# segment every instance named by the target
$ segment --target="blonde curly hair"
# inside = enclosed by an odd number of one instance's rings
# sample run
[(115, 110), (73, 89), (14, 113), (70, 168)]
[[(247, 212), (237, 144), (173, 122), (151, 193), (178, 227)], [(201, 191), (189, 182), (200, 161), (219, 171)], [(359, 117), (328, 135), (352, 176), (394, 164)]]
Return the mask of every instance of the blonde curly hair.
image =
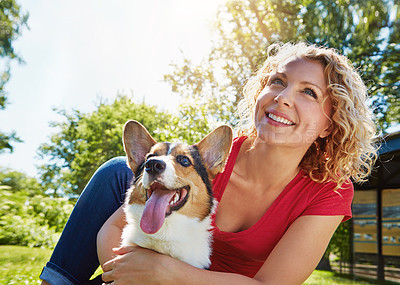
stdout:
[(335, 181), (339, 187), (350, 178), (355, 182), (364, 182), (368, 176), (376, 159), (377, 147), (372, 143), (377, 132), (372, 118), (372, 114), (366, 103), (367, 95), (367, 89), (361, 78), (347, 58), (337, 53), (334, 49), (317, 46), (302, 42), (298, 43), (279, 43), (271, 45), (268, 49), (268, 56), (262, 68), (246, 83), (243, 93), (244, 97), (239, 104), (238, 109), (239, 122), (237, 127), (239, 136), (244, 135), (254, 139), (257, 135), (254, 123), (254, 110), (257, 98), (265, 86), (271, 73), (276, 71), (280, 64), (289, 58), (294, 57), (317, 61), (323, 63), (325, 76), (328, 86), (328, 92), (332, 105), (332, 110), (330, 118), (332, 126), (332, 133), (327, 138), (319, 138), (309, 147), (300, 164), (301, 168), (306, 171), (313, 180), (318, 182)]

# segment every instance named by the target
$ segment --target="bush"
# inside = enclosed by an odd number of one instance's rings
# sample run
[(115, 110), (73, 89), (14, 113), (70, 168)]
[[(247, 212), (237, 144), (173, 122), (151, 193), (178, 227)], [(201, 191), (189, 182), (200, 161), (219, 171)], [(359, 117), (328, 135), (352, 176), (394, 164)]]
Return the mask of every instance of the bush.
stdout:
[(30, 198), (26, 193), (20, 192), (15, 192), (9, 189), (0, 189), (0, 199), (2, 202), (0, 208), (0, 245), (20, 245), (34, 247), (42, 247), (53, 248), (59, 237), (61, 232), (73, 208), (73, 204), (65, 198), (52, 198), (41, 195), (36, 195)]

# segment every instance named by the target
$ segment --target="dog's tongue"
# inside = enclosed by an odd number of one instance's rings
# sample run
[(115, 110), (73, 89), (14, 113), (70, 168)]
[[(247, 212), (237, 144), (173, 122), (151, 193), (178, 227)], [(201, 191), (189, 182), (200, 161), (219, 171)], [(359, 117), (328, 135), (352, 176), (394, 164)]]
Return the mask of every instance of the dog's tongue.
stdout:
[(165, 218), (166, 210), (169, 203), (175, 193), (174, 191), (155, 189), (147, 201), (144, 209), (140, 223), (140, 226), (143, 231), (148, 234), (153, 234), (157, 232), (162, 226), (164, 222)]

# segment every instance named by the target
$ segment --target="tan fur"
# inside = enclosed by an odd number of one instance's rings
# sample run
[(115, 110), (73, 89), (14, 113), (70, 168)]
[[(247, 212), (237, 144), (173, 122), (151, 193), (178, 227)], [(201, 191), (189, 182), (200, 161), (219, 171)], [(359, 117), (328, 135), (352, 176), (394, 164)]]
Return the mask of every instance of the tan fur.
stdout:
[(167, 145), (162, 143), (157, 143), (159, 144), (154, 145), (151, 149), (149, 153), (150, 154), (156, 154), (161, 156), (162, 155), (166, 155), (167, 153)]
[(135, 173), (138, 167), (144, 159), (146, 155), (150, 149), (156, 142), (148, 132), (145, 127), (139, 123), (135, 121), (129, 121), (124, 125), (123, 135), (123, 139), (124, 149), (127, 154), (128, 159), (128, 163), (133, 172)]
[[(201, 140), (197, 145), (200, 154), (203, 158), (204, 163), (205, 162), (207, 170), (211, 179), (213, 179), (216, 175), (222, 171), (225, 165), (226, 160), (229, 154), (232, 142), (232, 132), (228, 137), (224, 128), (218, 128)], [(226, 151), (219, 151), (217, 152), (209, 151), (213, 148), (223, 149)]]
[(130, 193), (128, 204), (136, 204), (145, 205), (146, 199), (146, 190), (142, 187), (138, 185), (134, 187)]

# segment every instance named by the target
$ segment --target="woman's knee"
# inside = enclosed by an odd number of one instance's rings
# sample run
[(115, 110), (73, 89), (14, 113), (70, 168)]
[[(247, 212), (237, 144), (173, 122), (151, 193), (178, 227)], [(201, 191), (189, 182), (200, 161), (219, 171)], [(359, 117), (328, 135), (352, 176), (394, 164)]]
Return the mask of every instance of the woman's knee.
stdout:
[(100, 166), (96, 171), (86, 186), (82, 194), (83, 196), (87, 191), (90, 196), (102, 196), (111, 198), (110, 195), (115, 199), (121, 202), (124, 201), (124, 197), (127, 190), (130, 187), (132, 178), (133, 178), (133, 173), (127, 164), (125, 157), (116, 157), (109, 160)]
[(112, 158), (101, 165), (96, 172), (109, 173), (116, 173), (127, 172), (131, 171), (127, 164), (126, 157), (123, 156), (120, 156)]

